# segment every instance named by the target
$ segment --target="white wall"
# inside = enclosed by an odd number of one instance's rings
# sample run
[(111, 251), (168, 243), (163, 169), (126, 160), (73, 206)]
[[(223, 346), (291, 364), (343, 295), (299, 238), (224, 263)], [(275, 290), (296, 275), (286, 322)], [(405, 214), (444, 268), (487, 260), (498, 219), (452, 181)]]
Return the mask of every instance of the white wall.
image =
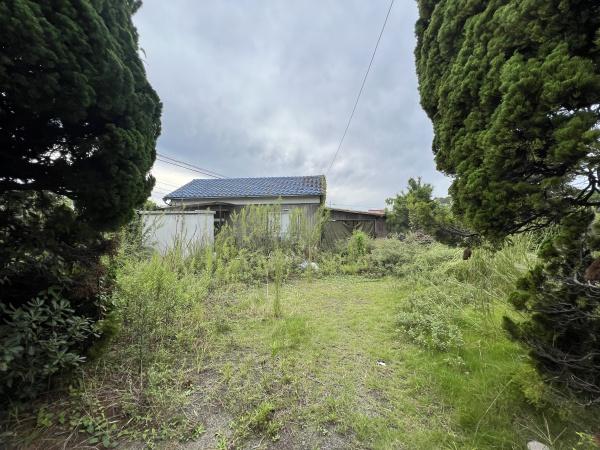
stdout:
[(174, 246), (176, 242), (180, 241), (186, 251), (192, 247), (213, 245), (214, 241), (214, 211), (139, 211), (143, 225), (146, 244), (163, 253)]

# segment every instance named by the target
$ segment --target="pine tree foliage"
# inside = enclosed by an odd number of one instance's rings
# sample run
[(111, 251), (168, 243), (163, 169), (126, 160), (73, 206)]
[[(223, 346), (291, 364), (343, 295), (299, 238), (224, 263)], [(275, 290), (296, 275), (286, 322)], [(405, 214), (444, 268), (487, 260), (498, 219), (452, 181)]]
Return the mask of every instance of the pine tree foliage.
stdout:
[(160, 131), (161, 103), (147, 80), (138, 51), (138, 37), (130, 17), (141, 5), (140, 0), (2, 0), (0, 7), (0, 400), (35, 396), (84, 360), (86, 352), (108, 325), (110, 277), (102, 257), (110, 254), (114, 244), (105, 234), (132, 218), (134, 208), (143, 205), (155, 183), (149, 172), (154, 161), (156, 140)]
[(111, 229), (130, 218), (133, 208), (142, 204), (152, 189), (154, 181), (149, 172), (155, 158), (155, 143), (160, 131), (161, 105), (156, 94), (148, 82), (138, 51), (138, 37), (130, 17), (141, 2), (116, 0), (54, 1), (8, 0), (0, 2), (0, 134), (0, 190), (50, 191), (71, 198), (82, 220), (92, 223), (98, 229)]
[(506, 319), (506, 327), (513, 336), (527, 345), (535, 362), (547, 378), (594, 402), (600, 400), (600, 287), (595, 280), (583, 279), (599, 250), (592, 209), (599, 206), (600, 160), (600, 3), (594, 0), (420, 0), (416, 55), (421, 103), (434, 125), (433, 150), (438, 168), (454, 178), (451, 190), (454, 212), (471, 227), (493, 241), (500, 242), (508, 235), (522, 231), (552, 229), (540, 253), (541, 263), (521, 281), (511, 299), (516, 308), (525, 314), (525, 320), (516, 322)]
[(451, 190), (455, 210), (475, 228), (490, 237), (499, 239), (511, 232), (543, 227), (560, 219), (567, 209), (599, 204), (591, 196), (598, 190), (600, 154), (600, 3), (594, 0), (531, 0), (523, 1), (421, 0), (417, 34), (416, 59), (422, 105), (433, 122), (435, 135), (433, 147), (438, 168), (455, 177)]
[(571, 391), (582, 395), (592, 402), (600, 401), (600, 285), (586, 282), (581, 275), (593, 261), (592, 250), (598, 250), (597, 239), (591, 238), (598, 234), (587, 225), (594, 215), (588, 210), (581, 210), (566, 217), (558, 232), (545, 240), (539, 255), (543, 261), (517, 283), (517, 291), (509, 298), (517, 310), (525, 314), (528, 320), (520, 322), (505, 318), (505, 327), (513, 336), (526, 344), (538, 367), (552, 382), (566, 386)]

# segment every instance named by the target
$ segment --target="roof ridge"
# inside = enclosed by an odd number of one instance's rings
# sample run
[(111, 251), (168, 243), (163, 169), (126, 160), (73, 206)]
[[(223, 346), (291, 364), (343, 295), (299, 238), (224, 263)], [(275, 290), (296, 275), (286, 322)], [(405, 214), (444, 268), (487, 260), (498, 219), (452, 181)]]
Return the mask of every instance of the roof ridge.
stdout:
[(213, 179), (215, 178), (195, 178), (191, 181), (199, 180), (204, 181), (208, 181), (215, 182), (213, 181), (236, 180), (260, 179), (284, 179), (307, 178), (316, 178), (323, 177), (326, 175), (320, 174), (316, 175), (310, 175), (288, 176), (269, 176), (247, 177), (232, 177)]

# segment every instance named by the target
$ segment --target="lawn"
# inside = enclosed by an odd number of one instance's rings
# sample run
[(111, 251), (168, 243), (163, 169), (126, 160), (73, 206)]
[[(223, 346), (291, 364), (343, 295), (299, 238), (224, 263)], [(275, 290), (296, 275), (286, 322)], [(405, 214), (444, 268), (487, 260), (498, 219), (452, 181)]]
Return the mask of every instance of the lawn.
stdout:
[(446, 435), (449, 428), (442, 406), (436, 401), (424, 380), (407, 362), (418, 349), (411, 344), (399, 338), (395, 328), (396, 307), (405, 297), (407, 286), (391, 278), (377, 280), (347, 276), (305, 281), (296, 281), (286, 285), (282, 291), (283, 318), (270, 318), (271, 307), (264, 287), (239, 293), (235, 297), (213, 297), (214, 315), (229, 326), (219, 330), (206, 362), (205, 372), (217, 380), (205, 394), (236, 419), (233, 428), (207, 430), (207, 435), (227, 436), (230, 445), (246, 438), (248, 447), (269, 448), (432, 448), (426, 443)]
[(535, 380), (521, 350), (505, 337), (500, 327), (501, 310), (482, 314), (476, 309), (467, 309), (464, 315), (465, 345), (457, 353), (429, 351), (415, 345), (396, 329), (397, 311), (410, 292), (420, 288), (411, 282), (391, 278), (375, 279), (351, 276), (341, 276), (310, 280), (296, 280), (285, 285), (282, 291), (283, 318), (271, 317), (273, 292), (266, 286), (210, 297), (207, 314), (211, 318), (211, 344), (203, 350), (192, 409), (205, 428), (200, 440), (191, 440), (184, 448), (388, 448), (392, 449), (471, 448), (522, 448), (529, 438), (554, 444), (556, 448), (573, 448), (573, 430), (523, 400), (521, 390), (528, 387), (528, 376)]

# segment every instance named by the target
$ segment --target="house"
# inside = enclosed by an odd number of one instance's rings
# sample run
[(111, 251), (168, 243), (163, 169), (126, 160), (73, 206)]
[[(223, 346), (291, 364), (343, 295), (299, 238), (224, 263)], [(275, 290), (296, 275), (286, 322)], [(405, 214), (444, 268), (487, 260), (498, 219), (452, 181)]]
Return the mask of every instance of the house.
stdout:
[(169, 210), (207, 210), (214, 211), (214, 225), (215, 233), (227, 221), (233, 212), (241, 210), (244, 206), (253, 205), (279, 205), (281, 209), (281, 218), (280, 222), (283, 233), (289, 225), (290, 216), (294, 210), (300, 209), (311, 222), (314, 218), (316, 213), (325, 200), (326, 190), (326, 181), (323, 175), (311, 176), (207, 179), (195, 179), (164, 197), (164, 201), (169, 205)]

